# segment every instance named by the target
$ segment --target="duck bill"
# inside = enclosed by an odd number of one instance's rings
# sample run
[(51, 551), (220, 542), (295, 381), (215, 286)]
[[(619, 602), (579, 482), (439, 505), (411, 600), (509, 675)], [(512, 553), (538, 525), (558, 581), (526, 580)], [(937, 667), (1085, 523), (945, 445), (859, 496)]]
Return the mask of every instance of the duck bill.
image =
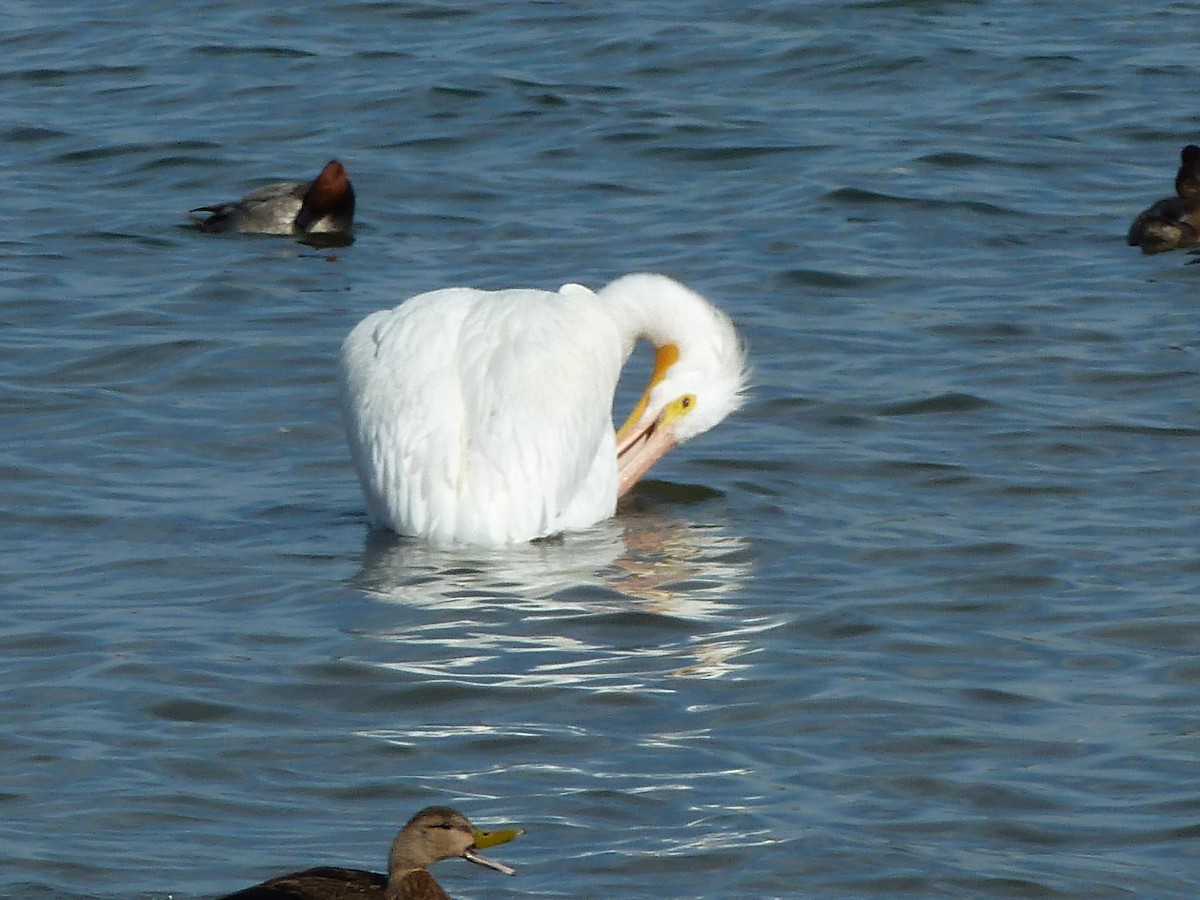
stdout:
[(463, 857), (471, 862), (493, 869), (507, 875), (515, 875), (515, 869), (507, 865), (479, 854), (474, 848), (470, 848), (463, 853)]
[(510, 841), (524, 833), (523, 829), (514, 828), (485, 831), (473, 829), (474, 843), (475, 850), (482, 849), (499, 845)]
[(677, 444), (672, 429), (663, 425), (661, 416), (644, 425), (637, 425), (631, 421), (626, 423), (617, 434), (618, 480), (617, 498), (624, 496), (650, 469), (658, 460)]

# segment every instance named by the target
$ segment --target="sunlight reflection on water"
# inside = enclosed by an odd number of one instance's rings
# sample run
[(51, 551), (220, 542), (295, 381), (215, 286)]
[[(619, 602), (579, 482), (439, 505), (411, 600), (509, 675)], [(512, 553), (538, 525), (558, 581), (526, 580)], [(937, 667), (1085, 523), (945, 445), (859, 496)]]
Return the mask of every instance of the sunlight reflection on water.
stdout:
[(775, 627), (770, 619), (747, 620), (733, 599), (742, 591), (753, 565), (744, 540), (722, 528), (663, 521), (661, 517), (632, 515), (581, 533), (530, 545), (471, 554), (432, 548), (413, 541), (375, 539), (357, 581), (370, 596), (383, 603), (438, 611), (438, 616), (376, 634), (402, 651), (399, 659), (378, 662), (381, 666), (421, 676), (481, 685), (570, 687), (604, 691), (671, 692), (658, 678), (669, 677), (702, 679), (736, 677), (754, 648), (747, 636)]

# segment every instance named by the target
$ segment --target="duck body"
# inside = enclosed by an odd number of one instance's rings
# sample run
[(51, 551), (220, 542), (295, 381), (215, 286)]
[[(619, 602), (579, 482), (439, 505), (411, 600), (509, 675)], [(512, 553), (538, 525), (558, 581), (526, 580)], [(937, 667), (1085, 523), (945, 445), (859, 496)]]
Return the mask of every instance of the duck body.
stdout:
[[(744, 352), (730, 319), (697, 294), (663, 275), (637, 274), (623, 277), (598, 292), (570, 283), (558, 291), (450, 289), (423, 294), (367, 317), (346, 337), (341, 356), (341, 401), (351, 452), (373, 524), (440, 544), (503, 545), (588, 527), (614, 514), (617, 500), (668, 449), (716, 424), (740, 404), (744, 381)], [(620, 434), (613, 432), (612, 405), (621, 369), (639, 338), (656, 347), (656, 363), (649, 387)]]
[(338, 160), (331, 160), (315, 180), (302, 182), (289, 181), (264, 186), (235, 201), (199, 207), (191, 211), (190, 215), (203, 232), (218, 233), (231, 232), (288, 235), (329, 234), (349, 234), (352, 228), (355, 205), (355, 194), (344, 167)]
[(1181, 163), (1175, 179), (1176, 196), (1161, 199), (1139, 214), (1132, 224), (1127, 236), (1128, 245), (1140, 247), (1147, 254), (1183, 248), (1200, 246), (1200, 146), (1186, 145), (1181, 152)]
[(452, 900), (430, 872), (422, 868), (412, 870), (400, 877), (394, 885), (389, 885), (388, 875), (364, 870), (334, 867), (316, 867), (273, 879), (226, 896), (221, 900)]
[(225, 896), (222, 900), (333, 900), (381, 900), (385, 897), (388, 879), (386, 874), (356, 869), (326, 866), (309, 869), (274, 878)]

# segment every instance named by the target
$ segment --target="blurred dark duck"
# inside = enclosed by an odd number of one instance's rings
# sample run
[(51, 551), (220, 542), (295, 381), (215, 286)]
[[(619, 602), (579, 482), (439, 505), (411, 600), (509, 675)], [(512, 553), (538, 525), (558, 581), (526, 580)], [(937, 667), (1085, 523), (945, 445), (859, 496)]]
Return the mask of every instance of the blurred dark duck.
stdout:
[(299, 235), (321, 234), (346, 235), (351, 231), (355, 206), (355, 194), (342, 163), (336, 159), (326, 164), (315, 180), (308, 182), (282, 182), (262, 187), (235, 201), (199, 207), (190, 211), (189, 215), (204, 232), (230, 232)]
[(513, 868), (478, 854), (478, 845), (489, 846), (506, 842), (522, 832), (515, 829), (492, 832), (478, 832), (461, 812), (445, 806), (430, 806), (420, 811), (400, 830), (390, 849), (387, 875), (361, 870), (328, 866), (317, 867), (277, 877), (225, 896), (220, 900), (451, 900), (426, 867), (444, 859), (460, 857), (509, 875), (516, 874)]
[(1138, 246), (1147, 254), (1187, 247), (1200, 246), (1200, 147), (1189, 144), (1181, 150), (1181, 164), (1175, 179), (1176, 196), (1161, 199), (1144, 211), (1134, 220), (1127, 237), (1129, 245)]

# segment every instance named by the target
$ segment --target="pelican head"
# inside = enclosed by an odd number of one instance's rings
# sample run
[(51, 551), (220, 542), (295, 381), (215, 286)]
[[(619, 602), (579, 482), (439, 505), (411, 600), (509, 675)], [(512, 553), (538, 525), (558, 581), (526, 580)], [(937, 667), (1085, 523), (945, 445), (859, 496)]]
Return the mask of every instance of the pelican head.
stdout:
[(599, 291), (601, 297), (624, 308), (634, 341), (644, 338), (655, 347), (655, 365), (645, 390), (617, 435), (619, 496), (624, 495), (666, 451), (712, 428), (742, 404), (747, 378), (744, 349), (730, 318), (698, 294), (666, 276), (640, 273), (622, 277)]

